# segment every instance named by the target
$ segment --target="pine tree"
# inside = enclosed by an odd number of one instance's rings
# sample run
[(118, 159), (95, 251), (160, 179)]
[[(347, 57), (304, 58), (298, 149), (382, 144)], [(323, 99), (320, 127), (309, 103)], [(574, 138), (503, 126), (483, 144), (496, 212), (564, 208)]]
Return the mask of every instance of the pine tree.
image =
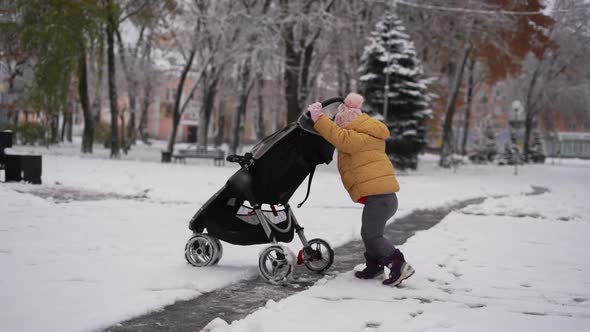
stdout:
[(419, 151), (426, 145), (424, 120), (430, 116), (429, 103), (430, 97), (426, 90), (430, 79), (424, 78), (421, 64), (417, 57), (414, 44), (409, 35), (405, 33), (405, 29), (401, 21), (395, 14), (387, 14), (376, 24), (376, 28), (370, 35), (368, 44), (364, 50), (359, 70), (360, 76), (359, 86), (361, 93), (365, 96), (367, 105), (373, 113), (383, 114), (384, 121), (390, 130), (391, 136), (387, 141), (386, 151), (396, 168), (403, 169), (416, 169)]

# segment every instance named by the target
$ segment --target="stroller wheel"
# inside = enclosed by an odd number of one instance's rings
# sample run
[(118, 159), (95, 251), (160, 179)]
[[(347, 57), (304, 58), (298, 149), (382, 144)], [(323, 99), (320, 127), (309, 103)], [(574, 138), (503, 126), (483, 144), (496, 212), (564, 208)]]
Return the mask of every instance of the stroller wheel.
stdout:
[(223, 247), (221, 241), (215, 237), (209, 236), (209, 237), (213, 239), (215, 244), (217, 247), (216, 256), (211, 264), (211, 265), (215, 265), (218, 264), (218, 263), (222, 257), (223, 253)]
[(294, 265), (294, 256), (292, 252), (285, 247), (278, 245), (271, 245), (262, 251), (259, 257), (259, 274), (265, 279), (274, 283), (284, 281), (290, 276), (293, 271)]
[(188, 263), (197, 267), (208, 266), (216, 263), (220, 258), (218, 246), (214, 238), (209, 236), (206, 234), (196, 234), (187, 241), (185, 248), (185, 257)]
[(334, 251), (327, 242), (321, 239), (313, 239), (308, 242), (309, 246), (302, 250), (303, 254), (303, 262), (306, 267), (310, 270), (316, 272), (322, 272), (326, 270), (333, 264), (334, 256)]

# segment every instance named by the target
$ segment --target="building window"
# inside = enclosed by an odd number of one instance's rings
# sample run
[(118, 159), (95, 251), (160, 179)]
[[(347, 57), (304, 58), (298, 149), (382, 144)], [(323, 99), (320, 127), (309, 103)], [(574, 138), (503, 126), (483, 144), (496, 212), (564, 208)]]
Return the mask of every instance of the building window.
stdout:
[(576, 129), (576, 124), (574, 123), (570, 123), (568, 129), (568, 130), (573, 131), (577, 130)]

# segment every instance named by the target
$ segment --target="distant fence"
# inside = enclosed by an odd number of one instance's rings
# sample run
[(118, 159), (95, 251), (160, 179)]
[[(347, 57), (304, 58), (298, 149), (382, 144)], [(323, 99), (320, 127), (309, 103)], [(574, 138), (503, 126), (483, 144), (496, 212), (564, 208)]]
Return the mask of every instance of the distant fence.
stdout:
[(547, 138), (545, 141), (547, 157), (556, 157), (575, 158), (590, 159), (590, 133), (583, 133), (561, 132), (555, 136)]

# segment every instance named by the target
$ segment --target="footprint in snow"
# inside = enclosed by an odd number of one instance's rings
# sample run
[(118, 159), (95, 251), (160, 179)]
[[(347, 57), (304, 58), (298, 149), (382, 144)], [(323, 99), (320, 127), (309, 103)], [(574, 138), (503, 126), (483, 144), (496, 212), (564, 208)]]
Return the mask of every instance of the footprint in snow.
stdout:
[(365, 322), (365, 327), (368, 328), (376, 329), (380, 327), (382, 323), (383, 322), (369, 321), (367, 322)]
[(413, 318), (417, 317), (418, 316), (423, 314), (425, 312), (422, 310), (418, 310), (414, 312), (410, 312), (409, 315)]

